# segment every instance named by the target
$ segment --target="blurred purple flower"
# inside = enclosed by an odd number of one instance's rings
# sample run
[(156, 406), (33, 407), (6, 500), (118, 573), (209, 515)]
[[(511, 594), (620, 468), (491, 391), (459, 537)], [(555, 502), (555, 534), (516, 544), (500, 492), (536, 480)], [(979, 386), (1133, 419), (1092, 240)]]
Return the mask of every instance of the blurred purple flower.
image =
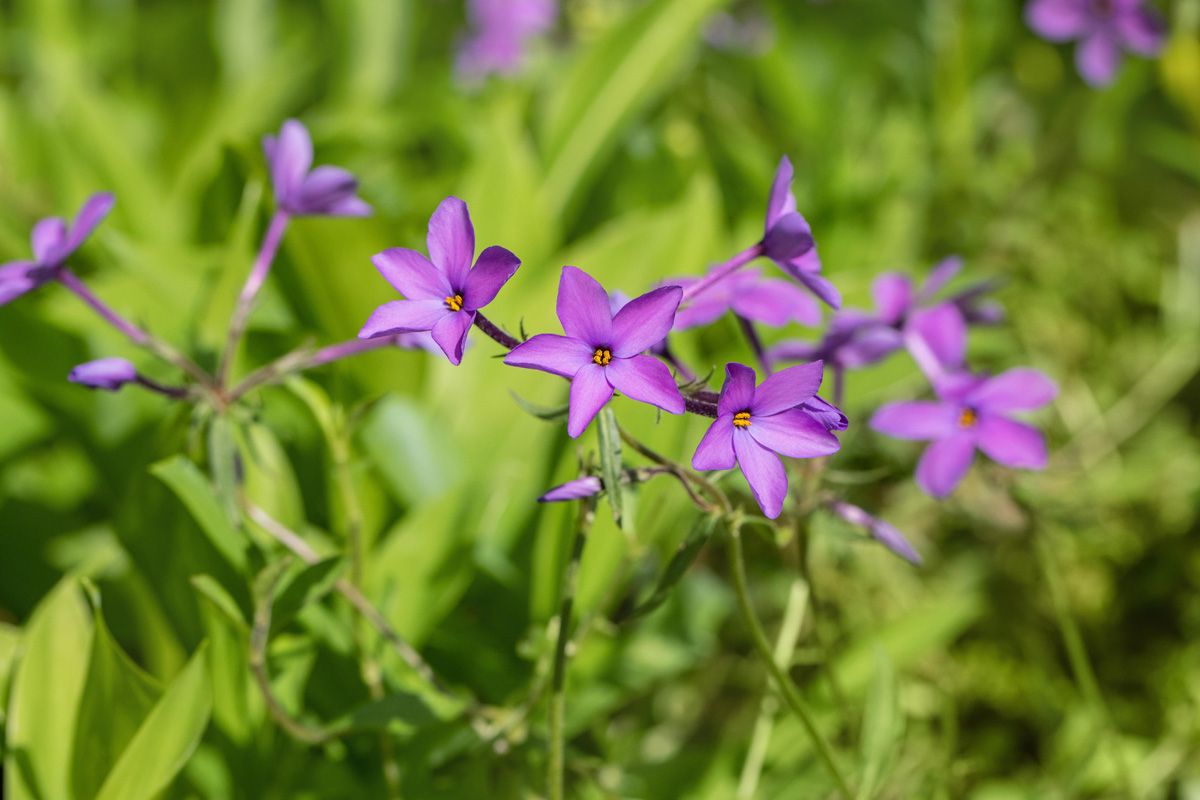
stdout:
[(84, 204), (69, 227), (62, 218), (52, 217), (43, 219), (34, 226), (31, 237), (33, 259), (0, 265), (0, 305), (3, 305), (57, 277), (66, 260), (80, 247), (99, 223), (107, 216), (114, 204), (114, 197), (108, 193), (99, 193), (91, 196)]
[(635, 400), (654, 405), (670, 413), (681, 414), (685, 408), (684, 401), (666, 365), (644, 352), (664, 339), (671, 328), (683, 291), (674, 285), (655, 289), (627, 303), (614, 316), (607, 292), (594, 278), (576, 267), (564, 266), (560, 280), (557, 302), (557, 314), (566, 335), (539, 334), (513, 348), (504, 360), (506, 364), (548, 372), (572, 379), (569, 401), (568, 432), (572, 438), (581, 435), (595, 415), (617, 391)]
[(868, 532), (871, 536), (897, 555), (915, 565), (922, 564), (922, 558), (900, 531), (890, 524), (875, 517), (859, 507), (840, 500), (833, 500), (828, 505), (830, 510), (845, 521)]
[(511, 74), (521, 68), (529, 41), (553, 27), (557, 13), (556, 0), (468, 0), (467, 5), (470, 34), (461, 46), (458, 58), (458, 69), (464, 75), (476, 78), (492, 73)]
[(338, 167), (324, 166), (312, 168), (313, 148), (311, 137), (305, 126), (297, 120), (291, 119), (284, 122), (278, 137), (266, 136), (263, 140), (263, 147), (271, 174), (277, 205), (288, 214), (295, 216), (315, 215), (338, 216), (368, 216), (371, 212), (370, 206), (356, 196), (357, 180), (347, 171)]
[(726, 378), (718, 400), (717, 417), (697, 447), (692, 460), (693, 467), (700, 470), (730, 469), (736, 464), (740, 467), (763, 513), (773, 519), (779, 516), (788, 488), (787, 474), (779, 455), (795, 458), (811, 458), (829, 455), (837, 451), (841, 445), (824, 423), (802, 406), (814, 399), (822, 379), (823, 366), (819, 361), (786, 369), (769, 376), (756, 389), (756, 372), (748, 366), (734, 363), (726, 366)]
[(1105, 86), (1112, 81), (1121, 62), (1123, 49), (1147, 57), (1158, 53), (1164, 40), (1166, 27), (1162, 18), (1142, 0), (1031, 0), (1025, 11), (1026, 22), (1039, 35), (1052, 42), (1080, 40), (1076, 52), (1076, 66), (1084, 80), (1092, 86)]
[(764, 254), (790, 275), (802, 283), (819, 298), (835, 309), (841, 306), (841, 296), (836, 287), (820, 274), (821, 266), (809, 224), (797, 211), (795, 198), (791, 190), (794, 170), (790, 161), (785, 155), (780, 161), (770, 192), (765, 220)]
[(81, 364), (72, 369), (68, 377), (68, 381), (94, 389), (116, 391), (127, 384), (139, 381), (139, 375), (133, 364), (125, 359), (109, 357), (91, 361)]
[(1055, 384), (1039, 371), (1017, 367), (991, 378), (960, 373), (945, 376), (935, 384), (939, 400), (893, 403), (879, 409), (869, 423), (874, 430), (901, 439), (932, 441), (917, 465), (916, 479), (921, 488), (935, 497), (942, 498), (951, 492), (969, 469), (977, 448), (993, 460), (1008, 467), (1038, 469), (1045, 467), (1047, 457), (1044, 439), (1036, 428), (1010, 418), (1011, 413), (1038, 409), (1052, 401), (1058, 391)]
[(461, 362), (467, 335), (478, 311), (488, 305), (520, 266), (520, 260), (505, 248), (494, 246), (485, 249), (471, 267), (475, 249), (475, 235), (466, 204), (458, 198), (448, 196), (436, 209), (429, 222), (427, 240), (429, 258), (408, 248), (392, 248), (374, 256), (372, 261), (386, 280), (407, 299), (385, 303), (372, 314), (359, 333), (359, 338), (372, 338), (399, 333), (430, 331), (433, 339), (453, 365)]
[[(729, 311), (746, 319), (777, 327), (793, 322), (812, 326), (820, 323), (822, 311), (812, 298), (793, 284), (784, 280), (763, 278), (756, 268), (747, 268), (716, 283), (680, 309), (675, 318), (674, 330), (682, 331), (711, 323)], [(685, 277), (668, 279), (662, 284), (678, 286), (684, 290), (700, 282), (702, 278)]]
[(538, 502), (558, 502), (574, 500), (597, 495), (602, 491), (602, 484), (600, 478), (589, 476), (567, 482), (551, 489), (538, 498)]

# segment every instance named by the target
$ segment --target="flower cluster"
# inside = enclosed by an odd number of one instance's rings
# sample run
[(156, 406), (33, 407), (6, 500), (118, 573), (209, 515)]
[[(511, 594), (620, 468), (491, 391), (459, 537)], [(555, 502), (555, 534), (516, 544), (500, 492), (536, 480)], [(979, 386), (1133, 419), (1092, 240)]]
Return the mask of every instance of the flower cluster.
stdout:
[(1154, 56), (1160, 51), (1165, 37), (1165, 25), (1161, 17), (1143, 0), (1030, 0), (1025, 13), (1028, 24), (1039, 35), (1052, 42), (1080, 41), (1075, 53), (1076, 68), (1087, 83), (1098, 88), (1112, 82), (1122, 61), (1122, 50), (1145, 56)]

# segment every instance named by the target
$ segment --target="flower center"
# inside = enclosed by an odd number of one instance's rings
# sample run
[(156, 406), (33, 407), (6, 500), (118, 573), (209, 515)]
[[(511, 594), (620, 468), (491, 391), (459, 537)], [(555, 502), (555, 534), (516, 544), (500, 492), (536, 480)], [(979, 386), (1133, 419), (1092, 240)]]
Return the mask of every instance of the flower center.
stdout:
[(609, 348), (595, 348), (592, 361), (596, 364), (603, 366), (607, 366), (612, 360), (612, 354)]
[(751, 426), (751, 415), (749, 411), (742, 411), (735, 414), (733, 420), (734, 426), (740, 428), (747, 428)]
[(463, 306), (463, 296), (457, 293), (452, 296), (447, 296), (444, 300), (446, 307), (452, 311), (456, 312), (462, 310)]
[(961, 411), (958, 422), (960, 427), (965, 428), (971, 428), (976, 424), (978, 417), (976, 412), (970, 408), (966, 408)]

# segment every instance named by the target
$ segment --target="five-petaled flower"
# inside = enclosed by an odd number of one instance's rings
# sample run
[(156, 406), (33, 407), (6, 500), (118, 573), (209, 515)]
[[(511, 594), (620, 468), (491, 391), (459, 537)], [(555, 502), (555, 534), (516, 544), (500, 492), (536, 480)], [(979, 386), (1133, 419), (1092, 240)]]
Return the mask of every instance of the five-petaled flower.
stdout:
[(666, 364), (643, 352), (664, 339), (670, 330), (683, 292), (676, 286), (660, 287), (632, 300), (613, 315), (607, 292), (594, 278), (576, 267), (566, 266), (562, 269), (557, 300), (557, 314), (566, 335), (538, 334), (511, 350), (504, 360), (506, 364), (549, 372), (572, 379), (569, 399), (568, 432), (571, 437), (579, 437), (616, 390), (633, 399), (654, 405), (670, 413), (682, 414), (686, 406)]
[[(811, 297), (793, 284), (785, 280), (764, 278), (756, 268), (746, 268), (723, 279), (695, 297), (676, 314), (674, 329), (680, 331), (712, 323), (728, 311), (749, 320), (777, 327), (793, 322), (811, 326), (821, 321), (821, 309)], [(665, 280), (664, 285), (676, 285), (686, 291), (688, 287), (700, 282), (702, 278), (682, 277)]]
[(134, 365), (124, 358), (109, 357), (86, 362), (73, 368), (68, 376), (68, 381), (91, 388), (115, 392), (125, 385), (139, 381), (139, 375)]
[(266, 136), (263, 140), (263, 147), (271, 174), (277, 204), (282, 211), (294, 216), (318, 215), (333, 216), (368, 216), (371, 212), (371, 207), (357, 196), (357, 181), (353, 175), (342, 168), (327, 166), (312, 168), (313, 148), (311, 137), (304, 125), (296, 120), (290, 119), (284, 122), (278, 137)]
[(765, 255), (831, 307), (840, 308), (841, 295), (834, 285), (820, 274), (821, 264), (808, 222), (797, 211), (796, 201), (791, 189), (794, 171), (790, 161), (785, 155), (780, 162), (770, 191), (765, 220), (763, 246)]
[(1027, 368), (1014, 368), (994, 377), (978, 376), (963, 373), (945, 376), (935, 384), (939, 400), (892, 403), (879, 408), (869, 424), (877, 431), (897, 438), (932, 441), (920, 459), (916, 474), (917, 483), (929, 494), (941, 498), (949, 495), (969, 469), (977, 449), (1002, 465), (1016, 468), (1041, 469), (1047, 464), (1046, 446), (1041, 433), (1034, 427), (1010, 418), (1012, 413), (1038, 409), (1052, 401), (1058, 391), (1055, 384), (1040, 372)]
[(486, 248), (471, 267), (475, 249), (475, 234), (466, 204), (456, 197), (447, 197), (436, 209), (429, 222), (427, 240), (429, 258), (409, 248), (393, 248), (373, 256), (373, 263), (387, 281), (407, 299), (385, 303), (374, 312), (358, 334), (361, 339), (409, 332), (430, 331), (433, 339), (453, 365), (461, 362), (467, 335), (478, 311), (489, 304), (520, 266), (520, 260), (504, 247), (494, 246)]
[(1141, 0), (1032, 0), (1026, 8), (1026, 19), (1031, 28), (1042, 37), (1053, 42), (1080, 40), (1076, 53), (1076, 65), (1082, 77), (1092, 86), (1104, 86), (1112, 81), (1121, 62), (1123, 49), (1146, 57), (1156, 55), (1163, 43), (1165, 26), (1161, 18)]
[(693, 467), (701, 470), (730, 469), (736, 464), (740, 467), (763, 513), (772, 520), (780, 515), (788, 487), (787, 473), (778, 455), (796, 458), (811, 458), (829, 455), (839, 450), (840, 442), (804, 405), (814, 399), (823, 376), (823, 363), (815, 362), (788, 368), (772, 375), (756, 388), (756, 372), (748, 366), (735, 363), (726, 366), (726, 378), (718, 400), (717, 417), (699, 444), (692, 459)]
[(33, 260), (11, 262), (0, 266), (0, 306), (56, 278), (67, 260), (83, 243), (110, 211), (114, 203), (113, 195), (99, 192), (86, 201), (69, 227), (62, 218), (54, 217), (42, 219), (33, 228), (31, 239)]

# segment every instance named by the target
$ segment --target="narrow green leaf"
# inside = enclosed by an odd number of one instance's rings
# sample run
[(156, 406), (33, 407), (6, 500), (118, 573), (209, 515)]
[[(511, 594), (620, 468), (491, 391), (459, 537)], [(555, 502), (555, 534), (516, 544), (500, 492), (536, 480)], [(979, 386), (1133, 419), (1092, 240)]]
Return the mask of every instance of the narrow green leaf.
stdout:
[(384, 731), (400, 735), (410, 734), (416, 730), (452, 718), (455, 714), (455, 710), (439, 709), (433, 707), (419, 694), (400, 692), (382, 698), (360, 707), (341, 723), (334, 726), (340, 728), (344, 725), (347, 729), (359, 731)]
[(206, 656), (207, 643), (201, 645), (181, 672), (171, 683), (138, 730), (104, 783), (95, 800), (151, 800), (166, 788), (186, 763), (198, 744), (208, 723), (212, 705), (212, 691)]
[(183, 457), (177, 455), (154, 464), (150, 471), (171, 489), (185, 506), (202, 530), (225, 559), (239, 572), (246, 573), (247, 560), (245, 540), (232, 523), (213, 488), (195, 465)]
[(621, 528), (623, 524), (623, 491), (621, 487), (622, 461), (621, 441), (615, 415), (610, 407), (604, 406), (596, 417), (600, 452), (601, 477), (607, 490), (606, 495), (611, 508), (615, 524)]
[(201, 596), (201, 616), (209, 642), (208, 659), (213, 689), (213, 719), (218, 728), (235, 742), (245, 744), (251, 740), (264, 714), (263, 702), (247, 668), (249, 657), (248, 647), (249, 627), (233, 599), (209, 576), (199, 575), (190, 580)]
[(706, 516), (699, 519), (675, 553), (660, 576), (653, 593), (621, 621), (629, 621), (645, 616), (660, 607), (669, 597), (672, 591), (696, 559), (717, 528), (720, 518), (713, 516)]
[(2, 727), (4, 710), (7, 706), (8, 691), (13, 663), (21, 637), (21, 632), (19, 628), (5, 623), (0, 623), (0, 727)]
[(568, 405), (553, 407), (539, 405), (525, 399), (515, 392), (510, 390), (510, 394), (521, 409), (532, 416), (547, 421), (557, 421), (563, 419), (567, 416), (569, 409)]
[(248, 633), (250, 624), (243, 610), (229, 593), (212, 577), (208, 575), (196, 575), (191, 577), (190, 582), (197, 591), (238, 630)]
[(891, 660), (884, 649), (880, 648), (875, 651), (876, 670), (866, 701), (862, 726), (862, 755), (864, 764), (858, 794), (859, 800), (868, 800), (874, 796), (891, 763), (893, 753), (899, 741), (901, 719), (897, 705), (895, 672)]
[(39, 604), (26, 629), (23, 654), (14, 677), (7, 729), (4, 796), (8, 800), (47, 800), (71, 797), (70, 780), (75, 725), (79, 703), (87, 676), (92, 630), (91, 615), (77, 583), (73, 578), (66, 578)]
[(226, 516), (232, 525), (236, 526), (237, 514), (237, 501), (236, 497), (240, 468), (238, 461), (240, 457), (230, 421), (225, 415), (218, 414), (212, 418), (209, 429), (208, 442), (208, 453), (209, 465), (218, 501)]
[(277, 592), (272, 613), (272, 631), (282, 631), (307, 605), (318, 601), (332, 590), (334, 585), (345, 570), (346, 560), (340, 556), (332, 556), (314, 564), (306, 565), (292, 576)]

